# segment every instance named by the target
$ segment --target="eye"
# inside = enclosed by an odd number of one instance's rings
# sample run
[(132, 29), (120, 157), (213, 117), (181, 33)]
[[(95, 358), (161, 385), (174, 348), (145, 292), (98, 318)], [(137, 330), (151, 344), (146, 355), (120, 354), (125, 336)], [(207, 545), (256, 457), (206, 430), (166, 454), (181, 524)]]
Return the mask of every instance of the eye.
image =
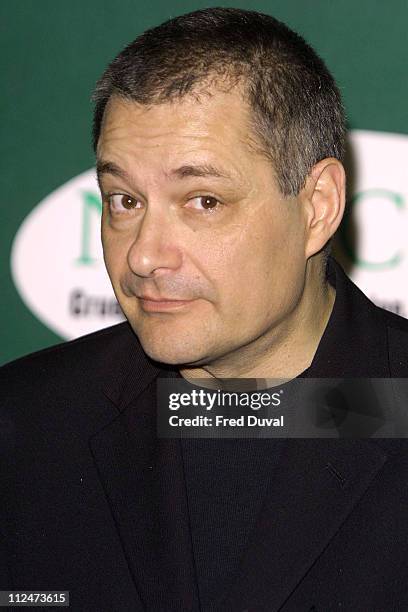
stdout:
[(204, 195), (206, 196), (198, 196), (188, 201), (193, 204), (192, 205), (187, 208), (193, 208), (197, 210), (211, 211), (215, 210), (220, 203), (214, 196)]
[(137, 208), (141, 208), (141, 202), (138, 200), (126, 194), (110, 194), (106, 198), (110, 208), (111, 212), (116, 213), (123, 213), (127, 210), (132, 210)]

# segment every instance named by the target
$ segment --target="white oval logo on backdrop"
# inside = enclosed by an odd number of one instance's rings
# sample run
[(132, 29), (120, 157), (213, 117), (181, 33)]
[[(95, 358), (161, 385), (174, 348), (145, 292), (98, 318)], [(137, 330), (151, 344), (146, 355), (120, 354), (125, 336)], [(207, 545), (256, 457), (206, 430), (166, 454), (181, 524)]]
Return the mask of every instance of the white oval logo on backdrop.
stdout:
[(34, 208), (21, 225), (13, 243), (11, 258), (12, 276), (20, 295), (27, 306), (46, 326), (65, 339), (71, 339), (125, 320), (115, 297), (104, 265), (100, 234), (100, 223), (102, 207), (95, 176), (95, 169), (90, 169), (66, 183), (48, 196)]
[(408, 316), (408, 204), (408, 187), (406, 163), (408, 156), (408, 135), (355, 130), (350, 133), (353, 167), (351, 174), (351, 189), (347, 196), (347, 211), (336, 237), (335, 255), (346, 268), (352, 279), (372, 301), (385, 308), (403, 316)]
[[(74, 178), (48, 196), (34, 208), (21, 225), (13, 243), (11, 262), (13, 280), (25, 304), (43, 323), (63, 338), (70, 339), (122, 321), (123, 317), (115, 297), (104, 265), (100, 237), (101, 202), (95, 179), (95, 170), (91, 169)], [(406, 160), (408, 156), (408, 136), (403, 135), (354, 130), (350, 134), (354, 163), (353, 193), (348, 194), (348, 212), (336, 239), (336, 255), (347, 269), (351, 277), (374, 302), (408, 317), (408, 188), (406, 176)]]

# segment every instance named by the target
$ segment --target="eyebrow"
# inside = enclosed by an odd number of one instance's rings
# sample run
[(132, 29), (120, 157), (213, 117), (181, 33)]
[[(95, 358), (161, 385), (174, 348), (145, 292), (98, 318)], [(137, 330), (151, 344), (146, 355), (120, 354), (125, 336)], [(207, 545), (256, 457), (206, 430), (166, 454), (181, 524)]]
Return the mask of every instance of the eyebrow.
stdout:
[(102, 175), (106, 174), (110, 174), (116, 176), (125, 180), (129, 180), (129, 176), (128, 173), (115, 164), (116, 163), (101, 160), (97, 160), (96, 166), (96, 170), (97, 180), (99, 187), (102, 192), (101, 183), (101, 179)]
[[(211, 164), (200, 164), (196, 165), (184, 165), (178, 168), (172, 170), (166, 174), (169, 179), (182, 179), (192, 177), (204, 177), (221, 178), (231, 180), (231, 176), (221, 171)], [(97, 179), (100, 189), (101, 187), (101, 177), (105, 174), (109, 174), (130, 181), (130, 175), (113, 162), (101, 160), (98, 160), (96, 166)]]

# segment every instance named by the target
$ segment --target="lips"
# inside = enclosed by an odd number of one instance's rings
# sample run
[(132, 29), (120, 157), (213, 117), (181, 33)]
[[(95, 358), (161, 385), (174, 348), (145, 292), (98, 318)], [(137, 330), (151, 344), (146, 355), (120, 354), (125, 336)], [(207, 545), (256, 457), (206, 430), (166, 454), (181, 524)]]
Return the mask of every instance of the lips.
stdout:
[(156, 297), (145, 295), (141, 295), (143, 296), (137, 296), (142, 300), (152, 302), (182, 302), (191, 301), (180, 298), (174, 298)]
[(184, 308), (195, 300), (183, 300), (177, 299), (159, 298), (161, 299), (144, 296), (139, 298), (142, 310), (146, 312), (162, 312), (174, 310), (180, 310)]

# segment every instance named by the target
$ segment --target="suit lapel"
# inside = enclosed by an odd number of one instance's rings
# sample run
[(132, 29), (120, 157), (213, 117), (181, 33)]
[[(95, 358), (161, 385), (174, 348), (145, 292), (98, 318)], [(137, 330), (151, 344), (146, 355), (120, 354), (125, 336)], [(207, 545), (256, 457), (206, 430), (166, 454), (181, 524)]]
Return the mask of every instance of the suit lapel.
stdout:
[(105, 393), (117, 408), (114, 419), (91, 437), (90, 446), (123, 548), (126, 559), (142, 603), (146, 610), (165, 610), (169, 612), (183, 610), (198, 610), (198, 597), (196, 592), (185, 491), (181, 461), (180, 441), (158, 439), (156, 435), (156, 378), (160, 371), (164, 375), (174, 375), (174, 371), (165, 372), (156, 364), (147, 359), (137, 348), (137, 338), (129, 337), (118, 353), (125, 357), (126, 364), (120, 359), (105, 385)]
[(279, 610), (339, 529), (384, 463), (387, 455), (380, 447), (370, 440), (298, 440), (288, 440), (277, 474), (267, 495), (252, 539), (242, 561), (235, 585), (216, 610), (223, 612), (248, 609), (271, 612)]

